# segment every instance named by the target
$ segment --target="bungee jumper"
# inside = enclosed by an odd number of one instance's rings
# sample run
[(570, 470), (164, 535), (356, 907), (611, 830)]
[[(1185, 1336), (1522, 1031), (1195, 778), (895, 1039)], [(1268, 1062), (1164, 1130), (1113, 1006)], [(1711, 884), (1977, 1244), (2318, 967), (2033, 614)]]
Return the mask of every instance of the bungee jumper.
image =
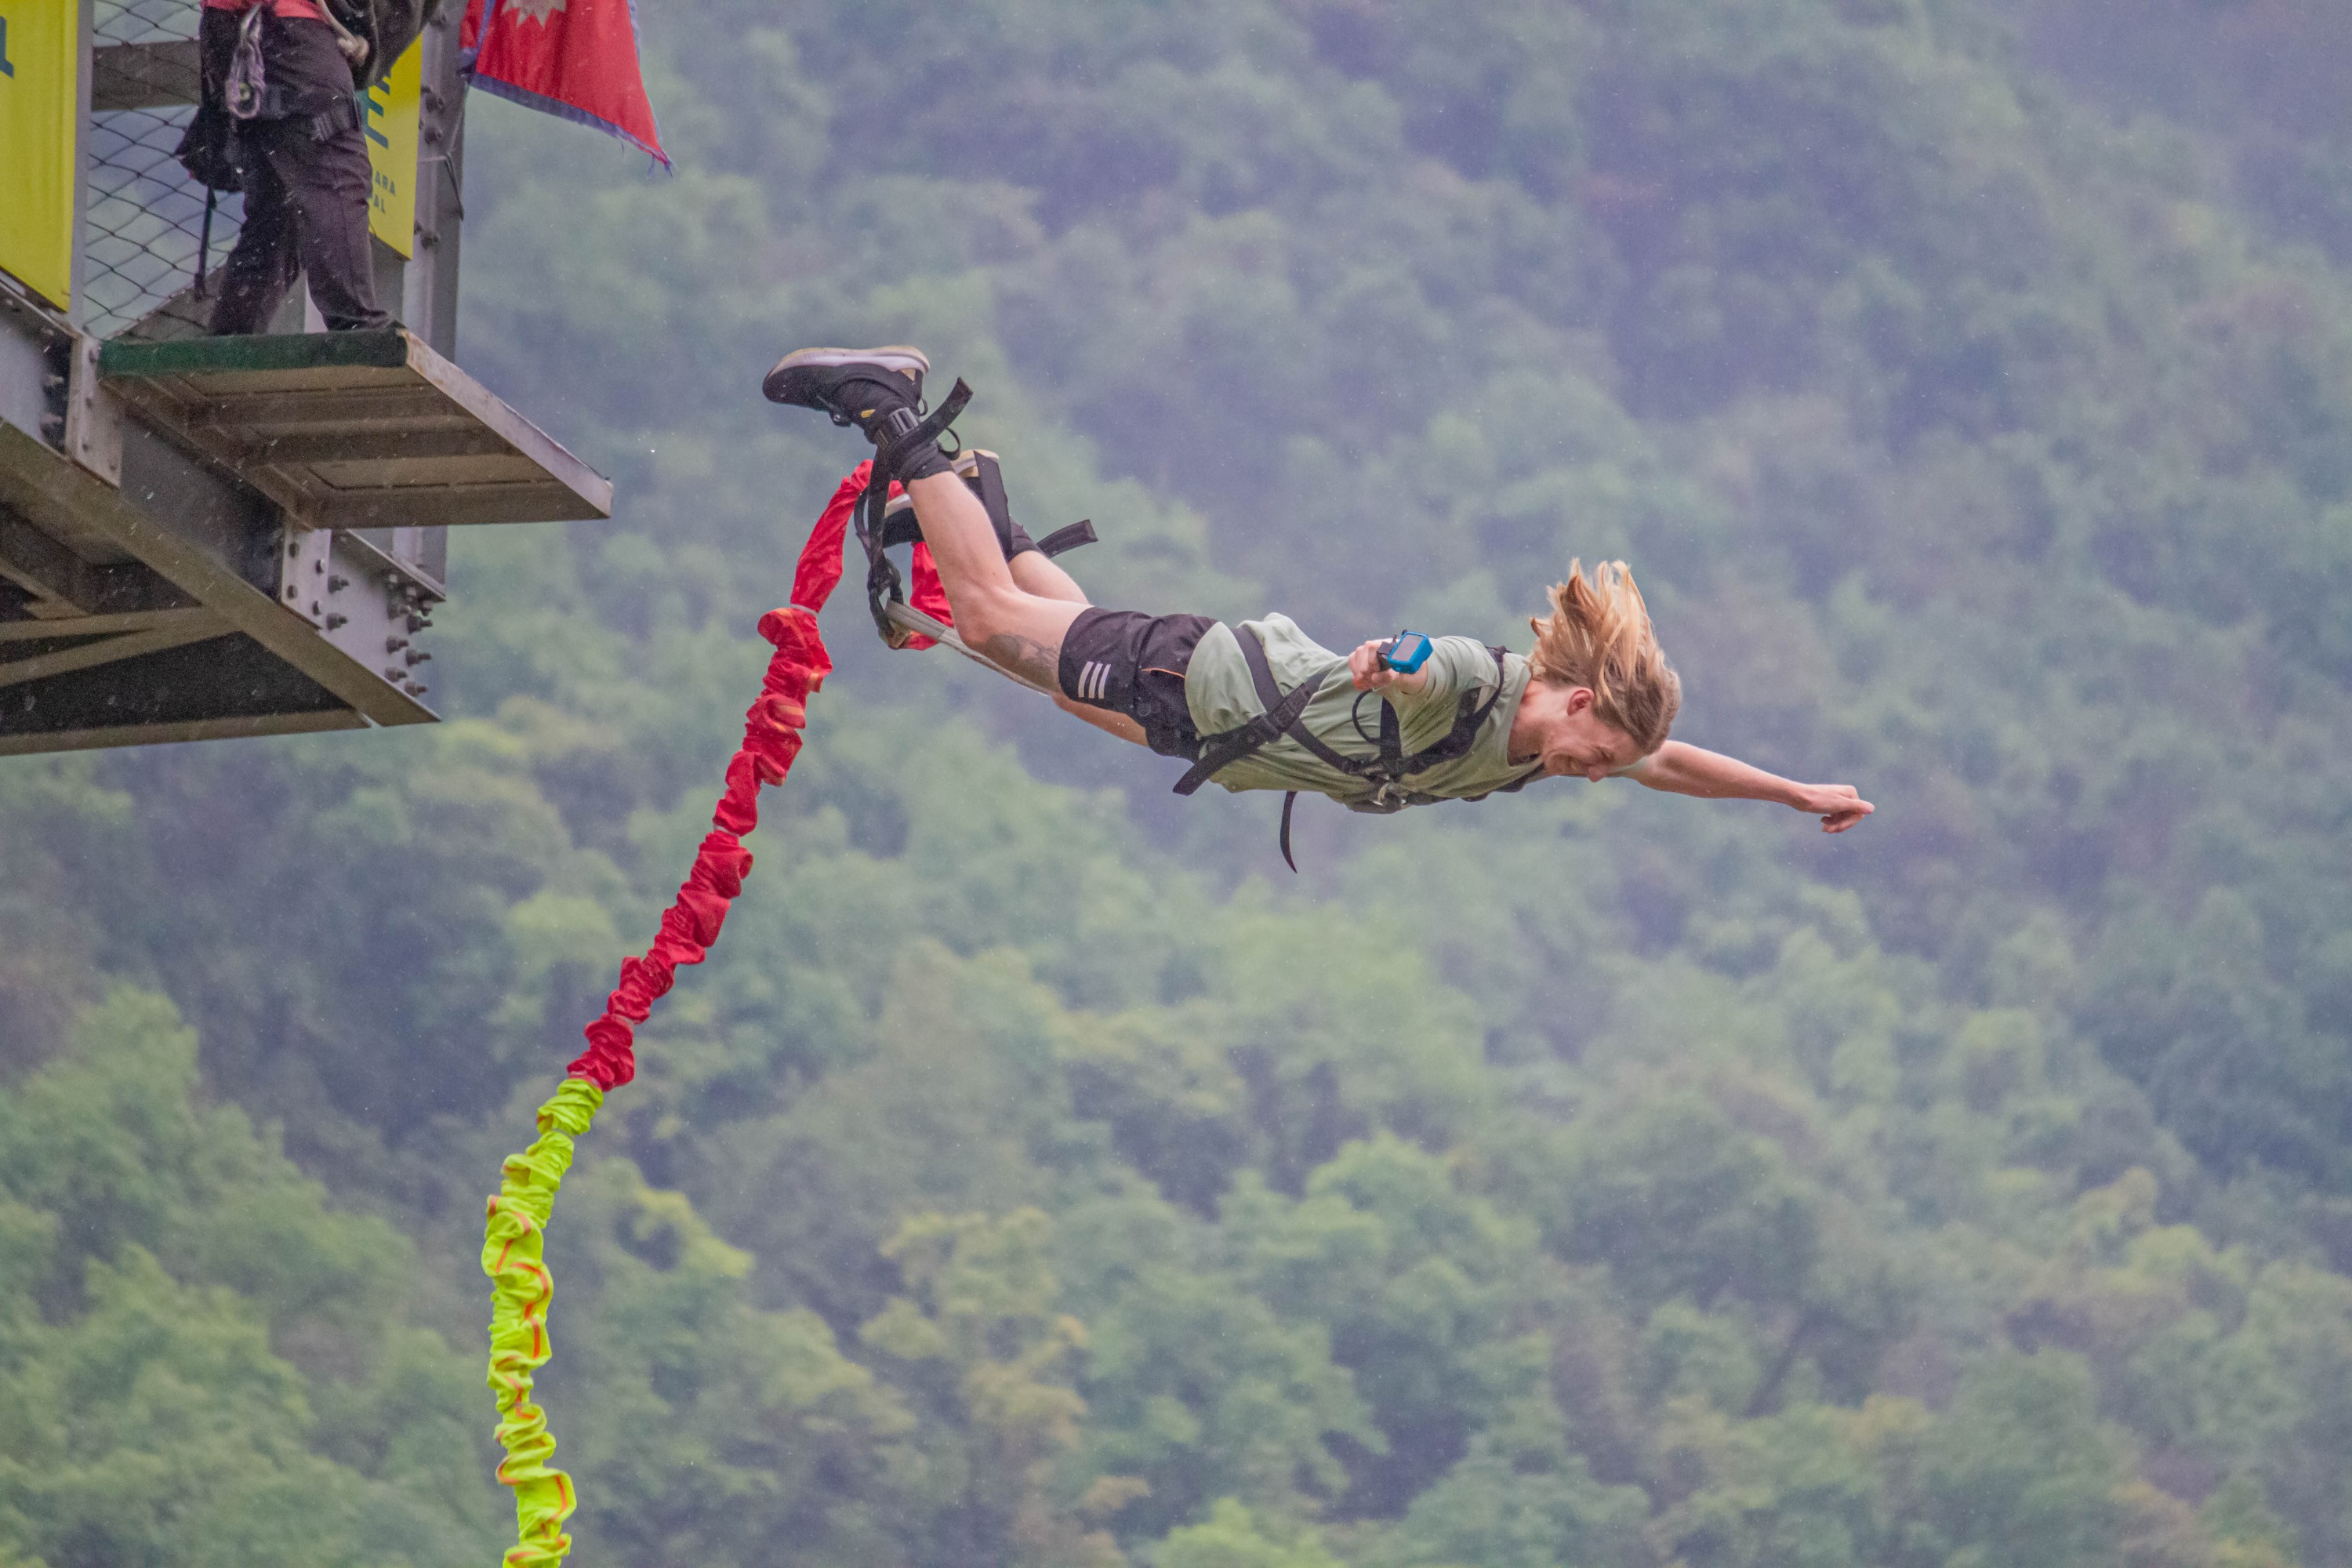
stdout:
[[(1100, 609), (1051, 557), (1094, 536), (1084, 522), (1035, 542), (1012, 519), (992, 454), (943, 449), (940, 442), (971, 395), (961, 380), (937, 409), (925, 414), (926, 355), (903, 345), (861, 350), (808, 348), (786, 355), (763, 381), (765, 396), (856, 426), (877, 447), (856, 522), (869, 560), (869, 604), (885, 640), (902, 647), (917, 635), (952, 643), (1104, 731), (1191, 764), (1174, 788), (1186, 795), (1211, 781), (1231, 790), (1284, 790), (1283, 857), (1297, 795), (1309, 791), (1368, 813), (1517, 791), (1541, 776), (1626, 777), (1654, 790), (1705, 798), (1774, 801), (1821, 818), (1823, 832), (1843, 833), (1874, 810), (1853, 785), (1801, 784), (1669, 737), (1682, 693), (1625, 563), (1604, 561), (1588, 574), (1576, 560), (1550, 592), (1551, 615), (1531, 620), (1536, 647), (1527, 657), (1467, 638), (1406, 633), (1365, 642), (1345, 656), (1325, 649), (1278, 613), (1229, 626), (1203, 616)], [(947, 622), (908, 605), (888, 546), (919, 541), (927, 547), (950, 614)]]
[[(1284, 789), (1284, 858), (1296, 795), (1311, 790), (1367, 812), (1518, 789), (1541, 775), (1631, 776), (1653, 788), (1701, 796), (1775, 800), (1821, 816), (1825, 832), (1842, 832), (1873, 811), (1851, 786), (1800, 784), (1667, 738), (1681, 695), (1629, 573), (1613, 562), (1588, 574), (1572, 561), (1528, 658), (1461, 638), (1401, 633), (1340, 656), (1318, 647), (1281, 615), (1231, 626), (1193, 616), (1097, 609), (1052, 557), (1095, 536), (1084, 521), (1034, 542), (1013, 520), (993, 454), (942, 450), (939, 442), (971, 394), (960, 380), (937, 410), (924, 412), (922, 353), (896, 347), (860, 351), (812, 348), (787, 356), (765, 381), (772, 400), (817, 409), (872, 437), (877, 456), (844, 481), (799, 556), (790, 605), (761, 616), (758, 632), (774, 648), (694, 862), (646, 951), (622, 960), (617, 982), (556, 1093), (538, 1109), (535, 1141), (502, 1163), (499, 1190), (486, 1204), (481, 1266), (493, 1283), (488, 1382), (499, 1409), (498, 1479), (514, 1492), (518, 1534), (503, 1568), (560, 1568), (572, 1543), (563, 1528), (578, 1500), (536, 1396), (536, 1374), (553, 1353), (547, 1323), (554, 1286), (543, 1243), (562, 1180), (606, 1096), (635, 1076), (635, 1033), (686, 966), (702, 963), (753, 865), (742, 839), (758, 828), (761, 791), (785, 782), (803, 745), (808, 702), (833, 668), (816, 622), (842, 575), (843, 537), (853, 514), (868, 559), (867, 599), (878, 630), (896, 647), (943, 642), (1043, 692), (1091, 724), (1192, 764), (1177, 788)], [(916, 546), (911, 596), (887, 552), (899, 542)]]

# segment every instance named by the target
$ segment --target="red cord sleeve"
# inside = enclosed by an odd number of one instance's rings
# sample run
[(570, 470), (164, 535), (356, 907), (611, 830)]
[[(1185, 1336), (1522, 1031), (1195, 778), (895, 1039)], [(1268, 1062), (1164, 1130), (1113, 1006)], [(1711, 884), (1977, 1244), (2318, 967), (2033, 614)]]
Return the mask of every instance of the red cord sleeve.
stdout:
[[(863, 464), (840, 485), (804, 547), (795, 571), (792, 605), (762, 616), (757, 629), (773, 649), (759, 696), (747, 710), (742, 744), (725, 767), (725, 789), (713, 813), (714, 830), (703, 839), (692, 868), (660, 922), (657, 936), (646, 953), (625, 960), (604, 1013), (584, 1030), (589, 1048), (569, 1065), (568, 1073), (609, 1091), (634, 1078), (634, 1026), (646, 1020), (653, 1004), (671, 988), (677, 966), (700, 963), (720, 933), (728, 911), (754, 860), (740, 839), (757, 826), (759, 790), (784, 780), (802, 747), (808, 695), (820, 689), (833, 667), (817, 628), (816, 616), (843, 576), (842, 553), (848, 522), (870, 467)], [(940, 601), (935, 614), (945, 619), (945, 603), (927, 554), (918, 546), (917, 603), (926, 585)]]

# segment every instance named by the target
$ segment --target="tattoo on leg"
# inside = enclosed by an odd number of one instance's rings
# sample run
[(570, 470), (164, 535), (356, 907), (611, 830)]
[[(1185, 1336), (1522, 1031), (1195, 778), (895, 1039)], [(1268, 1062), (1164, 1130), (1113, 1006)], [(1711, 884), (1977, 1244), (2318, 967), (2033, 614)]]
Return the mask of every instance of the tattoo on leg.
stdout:
[(992, 661), (1034, 681), (1051, 690), (1059, 690), (1059, 647), (1013, 634), (999, 634), (986, 638), (981, 650)]

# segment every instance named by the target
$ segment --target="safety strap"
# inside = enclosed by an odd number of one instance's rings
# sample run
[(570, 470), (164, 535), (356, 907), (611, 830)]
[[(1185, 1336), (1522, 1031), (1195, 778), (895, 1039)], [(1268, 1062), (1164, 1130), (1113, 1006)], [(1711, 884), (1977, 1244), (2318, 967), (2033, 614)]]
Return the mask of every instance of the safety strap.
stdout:
[(943, 435), (971, 399), (971, 391), (960, 377), (949, 395), (928, 417), (914, 419), (908, 409), (906, 428), (895, 430), (887, 444), (879, 445), (854, 518), (856, 533), (868, 557), (867, 596), (870, 614), (884, 642), (894, 647), (905, 647), (909, 635), (893, 621), (891, 606), (905, 603), (904, 581), (885, 551), (885, 513), (889, 485), (897, 476), (899, 460)]
[[(1383, 700), (1378, 756), (1366, 760), (1342, 754), (1298, 723), (1323, 678), (1321, 671), (1286, 695), (1274, 676), (1261, 639), (1246, 625), (1234, 629), (1265, 713), (1234, 729), (1203, 739), (1202, 759), (1177, 787), (1178, 793), (1190, 795), (1212, 773), (1286, 736), (1336, 771), (1391, 786), (1404, 777), (1466, 754), (1502, 694), (1506, 681), (1502, 650), (1488, 648), (1496, 664), (1496, 684), (1482, 701), (1475, 691), (1462, 695), (1454, 726), (1440, 742), (1410, 755), (1402, 751), (1400, 722), (1393, 706)], [(1280, 723), (1267, 723), (1278, 714), (1284, 715)]]
[[(1098, 542), (1100, 537), (1090, 520), (1081, 520), (1033, 542), (1037, 552), (1051, 559), (1089, 543)], [(923, 542), (924, 537), (913, 510), (892, 510), (887, 513), (883, 540), (886, 549)]]
[(311, 115), (297, 117), (285, 112), (286, 91), (280, 84), (272, 83), (261, 89), (262, 111), (253, 119), (263, 121), (290, 121), (301, 126), (312, 141), (323, 142), (342, 132), (360, 128), (363, 120), (355, 96), (341, 96), (331, 100), (326, 108)]
[(206, 272), (208, 265), (213, 222), (218, 193), (216, 188), (207, 183), (205, 205), (202, 221), (200, 241), (195, 258), (193, 294), (196, 300), (206, 298)]
[(979, 453), (975, 455), (973, 479), (977, 484), (978, 494), (1003, 551), (1009, 559), (1011, 552), (1013, 521), (999, 464), (992, 455)]
[[(1293, 730), (1321, 684), (1324, 672), (1318, 672), (1284, 695), (1275, 687), (1270, 669), (1256, 683), (1266, 710), (1237, 727), (1202, 739), (1200, 758), (1174, 787), (1174, 793), (1186, 796), (1195, 792), (1217, 772), (1253, 754)], [(1254, 679), (1265, 664), (1264, 652), (1253, 636), (1240, 637), (1245, 655), (1251, 655)]]
[[(981, 501), (1007, 559), (1011, 558), (1014, 528), (998, 460), (992, 452), (971, 450), (971, 471), (964, 479)], [(887, 505), (882, 540), (885, 549), (923, 542), (923, 536), (909, 497)], [(1032, 547), (1049, 559), (1099, 539), (1089, 520), (1083, 520), (1048, 535), (1044, 541), (1032, 542)]]
[(307, 126), (313, 141), (326, 142), (343, 131), (357, 129), (362, 121), (356, 100), (349, 96), (334, 100), (326, 110), (308, 118)]
[[(1496, 668), (1496, 684), (1482, 702), (1475, 691), (1461, 696), (1454, 726), (1437, 743), (1408, 755), (1402, 750), (1401, 722), (1394, 706), (1382, 700), (1377, 758), (1353, 759), (1333, 749), (1302, 725), (1303, 715), (1328, 671), (1316, 673), (1286, 694), (1281, 691), (1260, 638), (1251, 627), (1241, 626), (1234, 628), (1265, 711), (1240, 726), (1202, 739), (1200, 758), (1173, 788), (1178, 795), (1190, 795), (1219, 772), (1286, 736), (1327, 764), (1351, 776), (1376, 780), (1373, 808), (1392, 811), (1412, 803), (1396, 794), (1403, 777), (1467, 754), (1507, 685), (1503, 649), (1488, 647)], [(1291, 849), (1291, 828), (1297, 791), (1287, 791), (1282, 809), (1279, 843), (1286, 865), (1297, 870)], [(1516, 791), (1542, 771), (1540, 765), (1499, 789)]]
[(1403, 753), (1400, 719), (1393, 705), (1381, 701), (1377, 763), (1368, 766), (1359, 763), (1352, 771), (1381, 779), (1384, 788), (1391, 788), (1408, 775), (1463, 757), (1475, 743), (1477, 733), (1502, 694), (1504, 677), (1501, 649), (1488, 648), (1497, 666), (1497, 681), (1492, 692), (1480, 703), (1472, 693), (1465, 693), (1458, 704), (1455, 723), (1445, 736), (1431, 746), (1409, 756)]
[(1098, 542), (1099, 536), (1089, 519), (1082, 519), (1035, 542), (1038, 552), (1051, 559), (1086, 544)]

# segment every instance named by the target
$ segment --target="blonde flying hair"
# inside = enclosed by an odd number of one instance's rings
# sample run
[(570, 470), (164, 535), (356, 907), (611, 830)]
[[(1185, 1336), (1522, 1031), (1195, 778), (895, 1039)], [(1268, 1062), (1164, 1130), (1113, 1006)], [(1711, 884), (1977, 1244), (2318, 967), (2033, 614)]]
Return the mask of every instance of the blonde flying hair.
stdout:
[(1549, 590), (1553, 612), (1549, 617), (1529, 619), (1538, 641), (1529, 660), (1537, 678), (1562, 685), (1589, 688), (1594, 694), (1593, 712), (1601, 720), (1626, 733), (1643, 757), (1654, 752), (1665, 742), (1682, 700), (1679, 679), (1658, 645), (1643, 596), (1623, 562), (1600, 562), (1588, 579), (1579, 560), (1571, 560), (1568, 578)]

